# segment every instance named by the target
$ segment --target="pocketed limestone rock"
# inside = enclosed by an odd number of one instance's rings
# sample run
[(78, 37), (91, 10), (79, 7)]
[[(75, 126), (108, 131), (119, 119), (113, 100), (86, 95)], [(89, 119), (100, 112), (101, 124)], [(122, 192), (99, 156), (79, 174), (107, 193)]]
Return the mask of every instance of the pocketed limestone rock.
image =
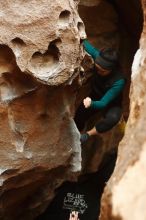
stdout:
[(12, 49), (16, 59), (16, 62), (22, 72), (26, 72), (42, 82), (51, 85), (57, 85), (68, 81), (71, 77), (75, 77), (74, 70), (79, 67), (81, 61), (82, 55), (80, 44), (80, 40), (85, 34), (83, 23), (77, 12), (77, 3), (72, 0), (63, 0), (59, 1), (57, 0), (53, 1), (41, 0), (38, 4), (38, 1), (22, 1), (14, 0), (16, 1), (7, 0), (7, 3), (2, 2), (0, 3), (1, 11), (1, 19), (0, 30), (1, 34), (0, 39), (0, 45), (6, 45)]
[(86, 37), (83, 23), (77, 12), (77, 2), (72, 0), (51, 1), (45, 0), (38, 1), (34, 0), (26, 1), (8, 0), (0, 3), (1, 12), (0, 35), (0, 128), (1, 132), (0, 139), (0, 219), (32, 219), (45, 209), (54, 195), (54, 190), (64, 181), (71, 178), (72, 172), (76, 172), (81, 170), (81, 154), (79, 134), (73, 119), (74, 113), (75, 94), (76, 92), (72, 85), (74, 78), (79, 74), (80, 64), (84, 55), (83, 48), (80, 44), (80, 40)]

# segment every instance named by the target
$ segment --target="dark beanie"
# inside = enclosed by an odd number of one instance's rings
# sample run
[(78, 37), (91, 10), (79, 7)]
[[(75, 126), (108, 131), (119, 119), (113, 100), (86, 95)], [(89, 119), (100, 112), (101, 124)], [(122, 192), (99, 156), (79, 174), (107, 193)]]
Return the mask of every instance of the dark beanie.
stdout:
[(96, 63), (102, 67), (104, 69), (111, 70), (116, 66), (118, 59), (117, 51), (116, 51), (113, 49), (111, 48), (107, 48), (109, 49), (105, 49), (101, 51), (100, 52), (99, 56), (96, 57), (95, 62)]

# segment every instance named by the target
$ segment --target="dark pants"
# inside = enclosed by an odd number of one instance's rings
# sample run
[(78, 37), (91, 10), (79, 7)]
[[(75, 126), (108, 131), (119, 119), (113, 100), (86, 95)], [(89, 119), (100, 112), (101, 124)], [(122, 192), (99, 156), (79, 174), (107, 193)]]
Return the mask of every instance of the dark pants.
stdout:
[[(119, 106), (109, 106), (109, 107), (103, 110), (102, 109), (102, 114), (103, 118), (95, 124), (95, 125), (97, 132), (102, 133), (108, 131), (114, 127), (119, 121), (121, 117), (122, 113), (122, 108)], [(91, 116), (98, 113), (99, 112), (98, 110), (94, 110), (90, 108), (86, 109), (83, 104), (81, 104), (78, 109), (76, 113), (75, 119), (74, 119), (77, 126), (79, 130), (80, 131), (84, 129), (85, 123)]]

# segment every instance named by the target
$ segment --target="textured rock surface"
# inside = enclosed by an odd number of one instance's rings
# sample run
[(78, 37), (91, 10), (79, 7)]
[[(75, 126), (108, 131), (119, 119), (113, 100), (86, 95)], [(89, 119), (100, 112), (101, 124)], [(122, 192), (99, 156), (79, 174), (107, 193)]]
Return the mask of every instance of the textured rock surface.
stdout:
[[(0, 126), (1, 133), (0, 144), (0, 219), (4, 220), (15, 219), (26, 220), (32, 219), (42, 211), (53, 197), (54, 191), (64, 180), (71, 177), (69, 171), (70, 166), (75, 171), (80, 170), (81, 166), (81, 157), (79, 137), (73, 118), (75, 107), (75, 102), (79, 102), (80, 98), (75, 100), (78, 89), (73, 79), (78, 75), (83, 55), (82, 47), (80, 45), (80, 39), (85, 37), (84, 25), (78, 14), (77, 9), (78, 0), (56, 0), (52, 1), (44, 0), (39, 1), (35, 0), (26, 1), (10, 0), (0, 3), (1, 10), (0, 15), (1, 20), (0, 25)], [(132, 212), (134, 218), (130, 218), (127, 212), (127, 208), (130, 202), (135, 202), (134, 198), (144, 192), (144, 182), (140, 182), (141, 191), (136, 191), (134, 187), (127, 188), (137, 173), (132, 174), (134, 169), (140, 174), (139, 170), (145, 166), (144, 158), (145, 154), (144, 140), (145, 136), (144, 128), (145, 122), (144, 114), (145, 108), (145, 78), (144, 74), (145, 68), (145, 49), (144, 45), (145, 41), (144, 33), (141, 43), (141, 49), (136, 56), (136, 61), (140, 56), (141, 67), (136, 67), (131, 90), (131, 112), (124, 140), (121, 142), (118, 162), (115, 173), (108, 186), (103, 199), (101, 220), (105, 220), (114, 219), (113, 215), (121, 216), (127, 220), (136, 219), (137, 213)], [(117, 15), (109, 3), (104, 2), (100, 5), (98, 0), (92, 1), (81, 1), (80, 13), (84, 19), (88, 35), (93, 43), (99, 47), (113, 45), (119, 48), (119, 41)], [(102, 144), (102, 136), (95, 148), (99, 150), (96, 155), (94, 151), (85, 152), (83, 166), (86, 172), (96, 170), (104, 152), (111, 149), (119, 140), (121, 136), (113, 138), (114, 130), (107, 134)], [(123, 61), (125, 70), (129, 65), (129, 60), (133, 55), (130, 49), (133, 43), (132, 39), (133, 35), (128, 41), (125, 32), (121, 37), (126, 46), (121, 49), (126, 48), (126, 57)], [(129, 194), (128, 199), (129, 202), (126, 207), (123, 198), (119, 195), (124, 195), (127, 189)], [(113, 192), (113, 212), (107, 207), (111, 205), (111, 189)], [(140, 209), (142, 200), (137, 199)], [(91, 12), (87, 10), (86, 6), (91, 6)], [(131, 192), (134, 188), (135, 193), (131, 198)], [(136, 27), (129, 22), (129, 27)], [(88, 91), (85, 88), (83, 95)], [(134, 207), (131, 204), (130, 211)], [(135, 164), (132, 168), (128, 166)], [(88, 17), (90, 13), (93, 17)], [(135, 82), (139, 82), (135, 87)], [(142, 159), (137, 162), (138, 158)]]
[[(85, 35), (84, 26), (77, 12), (77, 3), (72, 0), (50, 1), (46, 0), (36, 1), (38, 0), (22, 1), (15, 0), (15, 1), (8, 0), (0, 3), (1, 12), (0, 13), (0, 85), (0, 128), (1, 132), (0, 143), (0, 219), (33, 219), (49, 202), (53, 195), (54, 189), (61, 184), (63, 180), (70, 178), (68, 171), (72, 168), (73, 172), (81, 170), (81, 154), (79, 138), (79, 134), (73, 119), (74, 111), (75, 94), (76, 92), (74, 87), (69, 85), (78, 73), (83, 54), (80, 44), (80, 39)], [(67, 85), (60, 86), (63, 82)]]
[[(140, 42), (140, 48), (137, 52), (134, 59), (133, 65), (132, 78), (132, 82), (130, 94), (131, 101), (130, 104), (130, 114), (124, 138), (120, 144), (119, 149), (119, 154), (117, 164), (114, 173), (107, 186), (102, 200), (102, 204), (100, 220), (107, 220), (111, 219), (120, 220), (138, 220), (136, 219), (142, 220), (146, 219), (145, 205), (146, 201), (146, 189), (145, 187), (146, 181), (145, 177), (146, 173), (146, 166), (145, 162), (146, 154), (146, 144), (145, 133), (146, 119), (145, 115), (146, 107), (146, 95), (145, 91), (146, 79), (145, 75), (146, 67), (146, 41), (145, 28), (145, 22)], [(146, 1), (142, 1), (143, 3), (144, 16), (145, 16), (146, 6)]]
[[(15, 55), (17, 63), (21, 71), (30, 73), (38, 79), (49, 84), (54, 85), (62, 83), (70, 79), (74, 73), (74, 69), (79, 68), (80, 58), (80, 48), (79, 44), (80, 40), (80, 35), (84, 34), (84, 26), (77, 12), (77, 3), (72, 0), (63, 0), (59, 1), (57, 0), (53, 1), (41, 0), (38, 5), (38, 0), (22, 1), (15, 0), (15, 1), (8, 0), (0, 3), (1, 11), (1, 19), (0, 30), (1, 34), (0, 39), (0, 44), (8, 45), (13, 51)], [(82, 27), (78, 29), (81, 25)]]

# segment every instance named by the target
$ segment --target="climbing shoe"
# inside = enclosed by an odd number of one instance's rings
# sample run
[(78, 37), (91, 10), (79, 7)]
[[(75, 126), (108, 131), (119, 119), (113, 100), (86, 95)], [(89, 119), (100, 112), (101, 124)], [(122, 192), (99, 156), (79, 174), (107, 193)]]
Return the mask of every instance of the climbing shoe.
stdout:
[(80, 139), (81, 144), (83, 144), (88, 141), (89, 137), (89, 134), (87, 133), (83, 133), (85, 134), (81, 134)]

